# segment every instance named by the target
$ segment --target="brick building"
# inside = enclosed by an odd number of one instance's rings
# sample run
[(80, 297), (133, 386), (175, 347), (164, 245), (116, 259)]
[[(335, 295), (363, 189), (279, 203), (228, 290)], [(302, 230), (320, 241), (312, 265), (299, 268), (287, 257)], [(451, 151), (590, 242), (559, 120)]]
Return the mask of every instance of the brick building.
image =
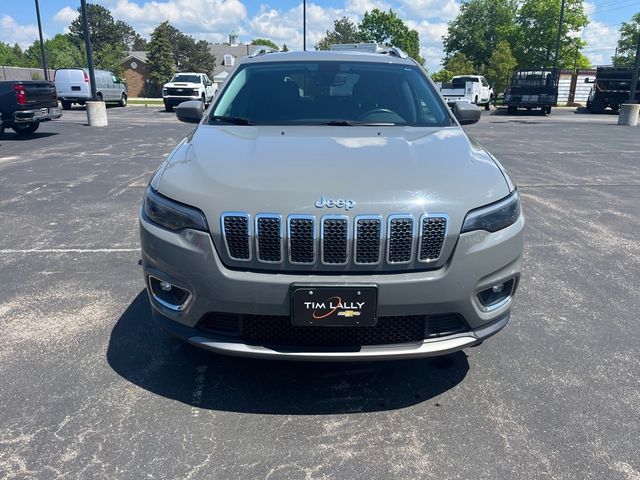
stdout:
[(123, 75), (128, 87), (128, 93), (129, 97), (145, 97), (149, 95), (148, 89), (149, 77), (147, 66), (147, 52), (139, 51), (131, 51), (122, 62), (124, 73)]

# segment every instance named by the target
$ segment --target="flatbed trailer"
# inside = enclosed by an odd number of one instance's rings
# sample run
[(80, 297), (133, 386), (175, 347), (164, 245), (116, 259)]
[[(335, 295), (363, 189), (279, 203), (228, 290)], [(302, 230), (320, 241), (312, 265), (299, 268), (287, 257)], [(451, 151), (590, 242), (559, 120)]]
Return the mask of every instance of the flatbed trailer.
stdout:
[(519, 69), (514, 72), (505, 93), (505, 104), (507, 105), (509, 113), (516, 113), (519, 108), (525, 108), (529, 110), (536, 108), (540, 108), (545, 114), (550, 114), (552, 106), (556, 106), (558, 93), (559, 69), (541, 68), (533, 68)]

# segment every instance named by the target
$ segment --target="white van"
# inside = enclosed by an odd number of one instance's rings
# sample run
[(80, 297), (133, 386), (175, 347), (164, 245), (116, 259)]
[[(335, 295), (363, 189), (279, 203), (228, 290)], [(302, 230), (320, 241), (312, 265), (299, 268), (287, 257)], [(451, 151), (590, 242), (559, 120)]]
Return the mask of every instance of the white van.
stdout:
[[(54, 77), (58, 98), (61, 102), (64, 110), (69, 110), (73, 103), (83, 105), (86, 101), (91, 99), (91, 90), (88, 69), (80, 68), (72, 68), (68, 69), (56, 69)], [(125, 83), (112, 72), (103, 70), (95, 70), (97, 97), (98, 101), (103, 101), (107, 103), (116, 103), (124, 107), (127, 103), (127, 88)]]

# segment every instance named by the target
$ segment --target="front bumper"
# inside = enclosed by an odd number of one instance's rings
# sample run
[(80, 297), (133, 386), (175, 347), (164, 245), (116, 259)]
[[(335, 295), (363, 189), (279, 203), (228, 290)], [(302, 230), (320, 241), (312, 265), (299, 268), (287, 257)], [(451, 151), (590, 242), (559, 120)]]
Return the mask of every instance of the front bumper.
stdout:
[[(445, 266), (436, 270), (390, 274), (312, 275), (250, 272), (231, 269), (222, 264), (209, 234), (193, 230), (174, 233), (158, 227), (140, 218), (142, 261), (145, 281), (149, 275), (192, 292), (188, 304), (181, 312), (170, 309), (149, 296), (155, 317), (166, 330), (190, 343), (213, 351), (242, 356), (316, 360), (368, 360), (441, 355), (472, 346), (502, 329), (508, 321), (513, 297), (488, 311), (481, 306), (476, 295), (479, 291), (510, 279), (518, 280), (520, 276), (524, 220), (522, 215), (516, 223), (495, 233), (480, 231), (466, 233), (460, 236), (453, 254)], [(366, 283), (378, 285), (378, 317), (455, 313), (461, 315), (469, 327), (467, 331), (411, 344), (364, 346), (357, 349), (317, 349), (248, 344), (200, 330), (197, 323), (209, 312), (224, 312), (236, 314), (290, 316), (290, 288), (293, 283), (349, 285)]]
[(168, 106), (176, 106), (184, 102), (188, 101), (197, 100), (201, 100), (201, 96), (164, 96), (163, 99), (164, 104)]
[(14, 112), (13, 119), (13, 123), (29, 123), (45, 121), (60, 118), (62, 115), (62, 109), (59, 107), (48, 107), (44, 108), (18, 111)]

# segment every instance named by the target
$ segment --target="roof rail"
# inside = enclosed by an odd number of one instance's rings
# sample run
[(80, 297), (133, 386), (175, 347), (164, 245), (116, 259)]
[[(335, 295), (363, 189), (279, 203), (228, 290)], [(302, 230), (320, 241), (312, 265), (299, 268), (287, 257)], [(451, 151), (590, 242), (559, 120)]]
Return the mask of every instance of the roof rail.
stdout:
[(397, 47), (393, 47), (381, 46), (376, 43), (354, 43), (352, 44), (334, 44), (331, 46), (331, 50), (336, 51), (361, 51), (371, 53), (376, 53), (396, 56), (400, 58), (408, 58), (408, 55), (404, 51)]
[(256, 57), (270, 53), (274, 53), (279, 51), (267, 46), (260, 45), (248, 56), (252, 58)]
[(378, 49), (377, 53), (384, 54), (392, 55), (396, 56), (400, 58), (408, 58), (408, 54), (401, 49), (397, 47), (382, 47)]

